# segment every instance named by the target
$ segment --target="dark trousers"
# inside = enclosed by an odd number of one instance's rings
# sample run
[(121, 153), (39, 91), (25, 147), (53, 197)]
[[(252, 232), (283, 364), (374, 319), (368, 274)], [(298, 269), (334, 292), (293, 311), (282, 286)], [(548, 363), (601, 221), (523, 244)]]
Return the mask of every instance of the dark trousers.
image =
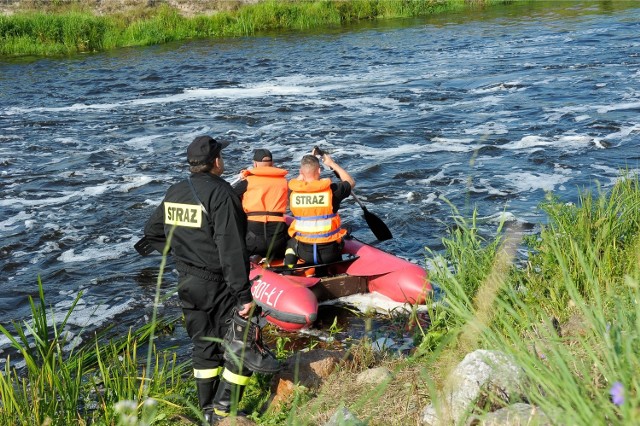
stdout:
[(228, 320), (232, 317), (234, 308), (238, 305), (237, 299), (228, 289), (221, 276), (215, 280), (207, 280), (187, 274), (181, 273), (178, 288), (178, 294), (180, 299), (188, 333), (193, 343), (192, 361), (194, 369), (210, 369), (224, 365), (223, 354), (225, 349), (221, 343), (211, 341), (210, 338), (223, 339), (229, 326)]
[(335, 242), (320, 244), (311, 244), (299, 242), (293, 237), (289, 242), (288, 247), (293, 249), (297, 257), (304, 260), (308, 264), (323, 264), (330, 263), (342, 260), (342, 250), (344, 246), (344, 242), (343, 241), (339, 243)]
[(249, 220), (247, 229), (246, 242), (249, 256), (258, 255), (271, 259), (278, 258), (283, 258), (289, 237), (288, 236), (288, 225), (284, 222), (259, 222)]

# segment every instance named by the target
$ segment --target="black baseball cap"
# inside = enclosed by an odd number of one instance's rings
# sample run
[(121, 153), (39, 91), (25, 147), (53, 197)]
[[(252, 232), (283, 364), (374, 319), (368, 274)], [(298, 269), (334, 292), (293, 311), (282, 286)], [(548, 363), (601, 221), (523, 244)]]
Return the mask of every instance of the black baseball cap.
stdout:
[(188, 147), (187, 150), (187, 159), (190, 165), (192, 166), (210, 163), (215, 158), (219, 156), (221, 150), (229, 145), (229, 142), (218, 141), (210, 136), (205, 135), (196, 137)]
[(254, 152), (253, 160), (258, 162), (267, 161), (272, 161), (273, 157), (272, 158), (272, 154), (269, 150), (265, 149), (256, 149)]

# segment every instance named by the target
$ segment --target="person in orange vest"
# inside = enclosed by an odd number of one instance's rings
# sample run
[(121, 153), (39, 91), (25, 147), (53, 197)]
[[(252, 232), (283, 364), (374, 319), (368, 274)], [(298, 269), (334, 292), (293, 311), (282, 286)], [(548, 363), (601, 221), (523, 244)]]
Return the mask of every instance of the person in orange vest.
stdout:
[(341, 228), (341, 222), (338, 213), (341, 202), (351, 194), (351, 190), (355, 187), (355, 180), (326, 153), (322, 154), (322, 160), (325, 165), (331, 168), (340, 179), (340, 182), (334, 183), (328, 178), (321, 178), (320, 164), (315, 148), (311, 155), (306, 155), (302, 158), (299, 176), (289, 182), (290, 195), (289, 202), (289, 207), (294, 219), (289, 228), (290, 241), (285, 254), (285, 264), (292, 268), (299, 258), (310, 264), (324, 264), (342, 260), (343, 238), (347, 231)]
[(273, 166), (273, 155), (268, 149), (255, 149), (253, 159), (253, 169), (243, 170), (241, 174), (241, 181), (234, 186), (234, 190), (241, 197), (243, 209), (247, 215), (248, 223), (246, 237), (247, 250), (250, 256), (259, 255), (269, 261), (274, 258), (283, 258), (288, 240), (288, 227), (285, 220), (287, 205), (288, 188), (286, 179), (287, 171)]

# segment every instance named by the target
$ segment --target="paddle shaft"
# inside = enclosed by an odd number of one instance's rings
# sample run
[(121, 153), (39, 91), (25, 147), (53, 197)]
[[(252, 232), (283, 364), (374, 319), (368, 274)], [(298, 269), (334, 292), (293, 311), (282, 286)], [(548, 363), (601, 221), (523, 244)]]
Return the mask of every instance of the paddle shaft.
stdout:
[(353, 191), (352, 189), (351, 194), (354, 199), (360, 207), (364, 210), (366, 210), (366, 208)]

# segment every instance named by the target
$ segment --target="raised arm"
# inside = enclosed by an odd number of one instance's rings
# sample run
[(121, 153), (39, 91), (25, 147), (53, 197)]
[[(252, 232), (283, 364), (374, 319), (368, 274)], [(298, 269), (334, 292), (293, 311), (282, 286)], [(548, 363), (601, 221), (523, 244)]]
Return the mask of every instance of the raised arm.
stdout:
[(352, 190), (356, 186), (356, 182), (350, 174), (333, 160), (330, 155), (326, 153), (319, 148), (315, 146), (312, 153), (314, 155), (320, 155), (324, 164), (332, 169), (336, 175), (340, 178), (341, 181), (348, 182), (351, 186)]

